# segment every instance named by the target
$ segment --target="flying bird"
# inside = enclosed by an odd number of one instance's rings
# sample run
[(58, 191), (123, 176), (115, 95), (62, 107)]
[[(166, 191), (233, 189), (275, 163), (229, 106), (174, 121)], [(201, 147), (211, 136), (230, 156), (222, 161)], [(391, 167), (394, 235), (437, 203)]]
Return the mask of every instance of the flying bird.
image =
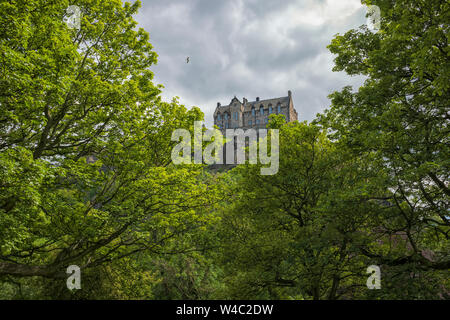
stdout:
[(190, 59), (191, 58), (187, 57), (186, 62), (187, 63), (189, 63)]

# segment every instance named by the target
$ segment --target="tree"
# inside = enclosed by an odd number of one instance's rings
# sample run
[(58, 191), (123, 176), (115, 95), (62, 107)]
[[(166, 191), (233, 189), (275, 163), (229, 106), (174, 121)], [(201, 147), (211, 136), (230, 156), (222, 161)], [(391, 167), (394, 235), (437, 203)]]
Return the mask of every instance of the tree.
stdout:
[[(449, 85), (450, 65), (448, 40), (449, 32), (449, 2), (436, 0), (424, 1), (399, 1), (382, 0), (362, 2), (380, 6), (382, 15), (381, 30), (377, 33), (372, 33), (365, 27), (335, 37), (329, 47), (330, 51), (336, 55), (334, 71), (346, 71), (350, 75), (364, 75), (368, 79), (355, 93), (350, 86), (330, 95), (332, 106), (321, 118), (322, 123), (330, 129), (330, 138), (340, 141), (342, 146), (350, 148), (356, 157), (371, 157), (377, 169), (386, 171), (388, 178), (385, 183), (386, 191), (385, 210), (380, 210), (372, 217), (373, 237), (384, 237), (384, 242), (402, 246), (404, 250), (389, 250), (386, 246), (372, 247), (361, 245), (359, 249), (361, 253), (391, 268), (403, 268), (400, 273), (419, 276), (432, 277), (428, 273), (434, 271), (444, 279), (448, 277), (450, 244), (449, 240), (450, 222), (448, 213), (450, 192), (448, 188), (450, 156), (449, 147)], [(442, 294), (447, 283), (439, 284)]]
[[(354, 252), (358, 252), (352, 241), (366, 229), (367, 216), (379, 206), (367, 197), (365, 161), (356, 161), (326, 137), (326, 132), (316, 125), (296, 122), (282, 125), (274, 118), (268, 125), (280, 129), (280, 163), (279, 172), (272, 176), (259, 175), (259, 166), (246, 165), (231, 172), (226, 185), (230, 186), (228, 205), (224, 207), (221, 238), (224, 247), (221, 260), (224, 265), (225, 278), (228, 286), (225, 295), (240, 299), (257, 298), (333, 299), (361, 297), (360, 289), (365, 287), (365, 271), (371, 260)], [(382, 193), (374, 184), (371, 191)]]
[[(121, 0), (105, 1), (88, 0), (75, 2), (83, 12), (80, 30), (70, 29), (63, 20), (69, 1), (26, 1), (1, 1), (0, 56), (1, 61), (0, 94), (0, 275), (20, 277), (38, 276), (52, 278), (65, 277), (67, 265), (76, 264), (83, 270), (94, 268), (143, 252), (163, 253), (166, 242), (210, 223), (215, 191), (213, 186), (200, 179), (200, 166), (174, 166), (171, 162), (171, 132), (178, 127), (192, 130), (194, 120), (201, 120), (203, 115), (198, 108), (187, 110), (174, 99), (171, 103), (163, 102), (159, 96), (161, 87), (152, 83), (153, 74), (148, 68), (157, 61), (147, 34), (143, 29), (137, 29), (133, 17), (141, 3), (123, 4)], [(179, 247), (177, 252), (183, 252), (187, 247)]]

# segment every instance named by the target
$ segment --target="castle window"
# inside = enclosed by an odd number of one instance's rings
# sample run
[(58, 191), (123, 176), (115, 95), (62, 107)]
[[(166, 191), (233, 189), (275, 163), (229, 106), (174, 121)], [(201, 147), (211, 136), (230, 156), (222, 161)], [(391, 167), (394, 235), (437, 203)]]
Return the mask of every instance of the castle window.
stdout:
[(255, 113), (255, 109), (256, 108), (252, 107), (252, 116), (253, 116), (257, 115)]
[(256, 121), (256, 124), (259, 124), (260, 122), (260, 120), (258, 118)]
[(234, 114), (235, 116), (235, 120), (238, 120), (238, 112), (235, 112)]
[(248, 124), (251, 126), (252, 124), (252, 120), (249, 120)]
[(281, 113), (281, 107), (279, 104), (277, 107), (278, 111), (276, 112)]
[(266, 125), (268, 122), (268, 118), (266, 118), (265, 121)]
[(221, 117), (220, 114), (218, 114), (217, 119), (217, 121), (221, 121)]
[(263, 106), (260, 106), (260, 114), (263, 115), (264, 115), (264, 110)]
[(228, 119), (228, 115), (226, 112), (224, 115), (224, 120), (227, 121)]
[(272, 106), (269, 106), (269, 114), (271, 114), (273, 110), (272, 111)]

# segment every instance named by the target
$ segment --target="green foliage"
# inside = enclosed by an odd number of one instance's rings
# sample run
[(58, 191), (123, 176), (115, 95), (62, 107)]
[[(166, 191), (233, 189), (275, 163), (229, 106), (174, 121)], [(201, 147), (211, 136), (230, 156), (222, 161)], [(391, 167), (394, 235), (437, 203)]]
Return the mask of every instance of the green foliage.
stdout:
[[(136, 297), (138, 293), (126, 287), (116, 290), (99, 289), (112, 287), (110, 277), (116, 277), (115, 283), (126, 277), (146, 277), (146, 269), (139, 273), (125, 273), (126, 267), (117, 261), (134, 257), (139, 253), (162, 254), (171, 241), (212, 223), (215, 189), (201, 174), (201, 166), (174, 167), (171, 161), (172, 131), (179, 128), (193, 129), (193, 121), (204, 119), (198, 107), (188, 110), (175, 99), (170, 103), (160, 101), (160, 87), (152, 83), (153, 74), (148, 68), (157, 61), (144, 29), (137, 29), (133, 17), (140, 4), (122, 4), (120, 0), (107, 2), (87, 0), (73, 3), (83, 9), (81, 30), (69, 29), (63, 20), (68, 1), (1, 1), (0, 40), (1, 51), (0, 100), (0, 275), (19, 277), (45, 277), (53, 280), (37, 280), (45, 283), (44, 297), (67, 298), (65, 283), (67, 265), (75, 264), (81, 267), (86, 289), (74, 297)], [(197, 250), (192, 242), (184, 241), (182, 250)], [(31, 280), (23, 279), (24, 286), (32, 285)], [(140, 297), (151, 297), (149, 292)]]
[(365, 286), (363, 271), (366, 258), (350, 256), (354, 250), (349, 239), (357, 236), (357, 230), (364, 227), (364, 209), (370, 208), (367, 203), (359, 203), (364, 196), (362, 191), (355, 186), (362, 187), (363, 176), (354, 171), (351, 161), (346, 162), (345, 155), (328, 140), (324, 132), (317, 126), (304, 123), (290, 123), (280, 127), (280, 170), (275, 176), (260, 176), (258, 166), (241, 167), (230, 173), (237, 178), (228, 192), (233, 199), (222, 220), (222, 239), (225, 249), (221, 258), (225, 264), (226, 278), (229, 285), (227, 294), (234, 298), (317, 299), (325, 298), (334, 299), (343, 296), (350, 297), (358, 287), (352, 285), (359, 282), (359, 287)]
[[(369, 1), (381, 8), (382, 21), (380, 33), (373, 34), (365, 28), (350, 31), (343, 35), (337, 35), (328, 48), (336, 55), (336, 71), (344, 70), (349, 74), (360, 74), (369, 77), (356, 93), (349, 87), (330, 95), (332, 106), (320, 119), (322, 124), (330, 128), (330, 137), (351, 150), (356, 157), (372, 157), (374, 170), (385, 171), (388, 177), (384, 183), (387, 209), (373, 213), (373, 228), (379, 226), (378, 235), (383, 243), (394, 244), (394, 249), (383, 246), (379, 248), (362, 246), (362, 253), (391, 268), (390, 273), (400, 273), (420, 274), (424, 282), (448, 278), (450, 244), (449, 240), (450, 224), (448, 212), (450, 193), (448, 187), (450, 167), (448, 112), (450, 68), (448, 38), (449, 5), (447, 1), (432, 0), (428, 1)], [(434, 287), (442, 293), (448, 290), (448, 282), (442, 281)], [(418, 286), (415, 293), (408, 293), (408, 297), (424, 297)], [(396, 285), (404, 284), (405, 278), (397, 277)]]
[[(69, 29), (64, 20), (69, 1), (0, 1), (0, 211), (0, 299), (437, 299), (448, 298), (449, 292), (449, 127), (449, 55), (448, 36), (449, 6), (448, 1), (401, 1), (382, 0), (362, 2), (380, 6), (382, 15), (381, 31), (374, 34), (365, 27), (335, 36), (328, 48), (335, 54), (335, 70), (368, 77), (358, 92), (348, 86), (330, 95), (332, 106), (311, 123), (287, 122), (282, 115), (271, 115), (268, 128), (280, 130), (279, 171), (274, 175), (260, 175), (261, 165), (241, 165), (229, 172), (205, 170), (202, 165), (172, 165), (172, 131), (183, 128), (193, 132), (194, 122), (204, 118), (199, 108), (186, 109), (176, 98), (166, 103), (159, 97), (163, 86), (154, 84), (150, 67), (157, 62), (147, 32), (139, 28), (133, 19), (140, 2), (84, 0), (72, 2), (83, 10), (81, 30)], [(66, 287), (66, 267), (73, 264), (80, 266), (82, 290), (69, 291)], [(368, 265), (380, 265), (382, 290), (367, 290)]]
[[(356, 298), (379, 299), (436, 299), (448, 296), (449, 256), (449, 160), (448, 100), (449, 57), (448, 36), (449, 5), (447, 1), (364, 1), (381, 7), (383, 28), (375, 35), (364, 26), (335, 37), (328, 48), (336, 55), (334, 70), (368, 77), (365, 83), (356, 93), (349, 87), (330, 95), (332, 107), (314, 121), (315, 125), (297, 124), (283, 125), (282, 119), (272, 119), (271, 128), (280, 128), (280, 172), (274, 177), (259, 176), (256, 167), (247, 166), (233, 172), (234, 178), (228, 193), (231, 200), (222, 222), (222, 239), (225, 249), (221, 259), (226, 271), (227, 295), (238, 298), (294, 298), (317, 299)], [(382, 273), (382, 290), (365, 289), (366, 269), (371, 264), (380, 265)]]

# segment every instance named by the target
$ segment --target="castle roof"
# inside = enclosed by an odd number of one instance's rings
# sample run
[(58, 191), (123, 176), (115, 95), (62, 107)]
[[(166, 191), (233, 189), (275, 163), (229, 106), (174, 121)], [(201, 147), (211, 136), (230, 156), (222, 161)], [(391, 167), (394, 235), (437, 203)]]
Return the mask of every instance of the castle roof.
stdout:
[[(252, 107), (255, 107), (257, 110), (262, 105), (264, 109), (267, 109), (271, 104), (273, 108), (279, 104), (284, 106), (289, 104), (289, 101), (290, 97), (288, 96), (283, 96), (285, 97), (274, 98), (262, 100), (248, 101), (244, 100), (244, 112), (250, 112)], [(215, 113), (229, 111), (230, 107), (234, 102), (239, 102), (237, 103), (242, 104), (235, 96), (231, 101), (229, 105), (220, 106), (222, 105), (217, 106)]]
[(289, 96), (284, 96), (286, 97), (283, 97), (268, 99), (256, 101), (251, 101), (247, 102), (245, 106), (244, 111), (251, 111), (252, 106), (253, 107), (258, 108), (262, 105), (265, 109), (269, 107), (270, 104), (274, 107), (278, 105), (278, 104), (285, 105), (289, 103)]

